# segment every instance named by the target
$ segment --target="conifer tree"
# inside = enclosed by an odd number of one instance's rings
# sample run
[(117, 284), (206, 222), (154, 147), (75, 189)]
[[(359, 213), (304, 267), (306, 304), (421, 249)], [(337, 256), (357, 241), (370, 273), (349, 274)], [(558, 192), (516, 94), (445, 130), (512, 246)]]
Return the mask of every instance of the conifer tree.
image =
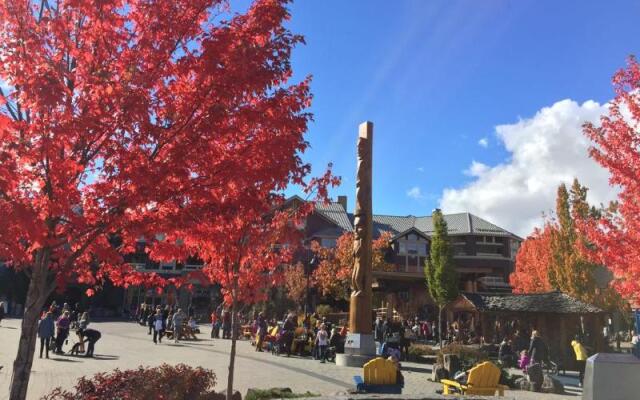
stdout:
[(432, 213), (432, 218), (434, 230), (431, 240), (430, 255), (427, 259), (425, 267), (425, 273), (428, 291), (431, 297), (438, 308), (439, 344), (442, 340), (442, 315), (444, 307), (450, 302), (457, 298), (458, 294), (458, 279), (453, 260), (453, 254), (452, 249), (448, 235), (448, 229), (441, 210), (437, 209)]

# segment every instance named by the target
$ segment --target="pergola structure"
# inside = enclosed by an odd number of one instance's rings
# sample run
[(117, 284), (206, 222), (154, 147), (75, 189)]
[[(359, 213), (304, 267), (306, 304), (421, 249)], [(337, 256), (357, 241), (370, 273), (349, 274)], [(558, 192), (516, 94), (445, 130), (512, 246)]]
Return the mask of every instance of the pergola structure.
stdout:
[(583, 336), (590, 353), (601, 352), (606, 348), (602, 334), (605, 312), (597, 307), (578, 300), (566, 294), (557, 291), (537, 294), (497, 294), (463, 293), (446, 308), (449, 321), (465, 320), (476, 329), (478, 334), (484, 337), (486, 342), (498, 343), (504, 338), (511, 338), (517, 329), (528, 338), (532, 330), (537, 330), (549, 347), (550, 355), (558, 359), (566, 366), (572, 366), (574, 359), (570, 344), (576, 334)]

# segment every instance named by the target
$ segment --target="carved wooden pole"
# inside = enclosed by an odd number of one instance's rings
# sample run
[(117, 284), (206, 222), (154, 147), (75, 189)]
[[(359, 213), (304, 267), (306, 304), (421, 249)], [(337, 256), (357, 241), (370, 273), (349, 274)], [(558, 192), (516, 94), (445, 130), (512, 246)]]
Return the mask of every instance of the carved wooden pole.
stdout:
[(373, 123), (368, 121), (360, 124), (357, 149), (356, 201), (354, 215), (354, 265), (352, 279), (352, 292), (350, 300), (349, 328), (351, 333), (368, 334), (372, 333), (372, 236), (373, 232), (372, 215), (372, 161)]

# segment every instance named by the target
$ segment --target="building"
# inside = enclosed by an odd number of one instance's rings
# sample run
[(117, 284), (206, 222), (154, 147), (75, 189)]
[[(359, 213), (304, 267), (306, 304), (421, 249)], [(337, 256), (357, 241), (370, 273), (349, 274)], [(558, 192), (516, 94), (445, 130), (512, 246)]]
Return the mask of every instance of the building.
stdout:
[[(131, 286), (125, 289), (123, 304), (123, 308), (132, 312), (136, 311), (137, 306), (143, 303), (154, 305), (159, 304), (175, 305), (186, 310), (189, 307), (193, 307), (197, 314), (208, 315), (211, 304), (220, 301), (220, 291), (218, 285), (203, 284), (196, 280), (192, 280), (193, 290), (182, 287), (178, 288), (172, 285), (168, 285), (161, 291), (141, 286)], [(199, 270), (203, 267), (202, 261), (192, 257), (181, 263), (177, 261), (161, 263), (150, 260), (149, 256), (145, 251), (145, 241), (141, 238), (136, 244), (136, 252), (124, 256), (125, 261), (140, 272), (155, 273), (166, 279), (180, 277)]]
[[(430, 314), (434, 311), (425, 286), (424, 266), (430, 250), (430, 238), (433, 232), (432, 220), (431, 216), (394, 216), (373, 214), (374, 238), (386, 231), (393, 235), (391, 242), (392, 253), (389, 258), (395, 266), (394, 272), (374, 271), (374, 307), (392, 309), (407, 317), (413, 314)], [(454, 250), (454, 259), (460, 279), (460, 291), (481, 293), (512, 292), (508, 282), (508, 277), (514, 268), (515, 255), (522, 241), (520, 237), (471, 213), (459, 213), (444, 215)], [(315, 212), (307, 218), (305, 229), (306, 240), (315, 240), (325, 247), (334, 247), (339, 236), (353, 230), (353, 215), (347, 212), (347, 196), (339, 196), (337, 202), (316, 205)], [(289, 201), (304, 201), (295, 196)]]

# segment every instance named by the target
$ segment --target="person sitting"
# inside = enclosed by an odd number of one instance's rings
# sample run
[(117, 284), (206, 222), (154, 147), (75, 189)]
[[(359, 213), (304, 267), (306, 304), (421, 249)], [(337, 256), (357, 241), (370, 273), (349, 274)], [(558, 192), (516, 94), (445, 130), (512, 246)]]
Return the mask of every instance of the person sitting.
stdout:
[(198, 325), (197, 325), (196, 321), (193, 316), (189, 318), (188, 323), (188, 327), (195, 333), (199, 333)]

